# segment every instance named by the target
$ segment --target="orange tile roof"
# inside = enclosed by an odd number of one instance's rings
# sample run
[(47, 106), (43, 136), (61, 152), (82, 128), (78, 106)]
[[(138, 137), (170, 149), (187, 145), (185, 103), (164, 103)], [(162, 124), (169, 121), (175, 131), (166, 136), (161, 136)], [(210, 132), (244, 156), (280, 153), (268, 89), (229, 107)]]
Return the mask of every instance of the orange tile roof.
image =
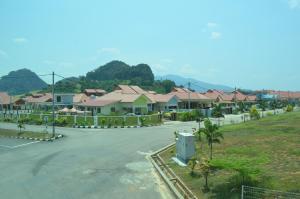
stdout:
[(100, 97), (99, 98), (99, 99), (110, 100), (117, 100), (121, 102), (127, 103), (131, 103), (135, 101), (137, 99), (143, 95), (147, 97), (150, 103), (151, 102), (153, 101), (146, 96), (147, 95), (141, 94), (125, 94), (121, 92), (120, 93), (117, 89), (117, 91), (112, 92)]
[(0, 92), (0, 104), (5, 105), (11, 104), (10, 103), (10, 97), (7, 92)]
[(73, 103), (80, 103), (85, 101), (89, 99), (89, 98), (86, 94), (82, 93), (78, 93), (80, 94), (75, 94), (73, 97)]
[(150, 93), (146, 94), (147, 97), (153, 101), (151, 102), (156, 102), (165, 103), (169, 102), (173, 97), (175, 97), (179, 100), (176, 95), (170, 94), (151, 94)]
[(190, 93), (185, 91), (183, 92), (179, 91), (175, 92), (174, 91), (169, 94), (176, 95), (179, 99), (180, 100), (185, 100), (185, 101), (190, 99), (192, 101), (198, 101), (202, 100), (206, 101), (210, 101), (211, 99), (204, 95), (199, 93), (194, 92), (190, 92)]
[(96, 107), (101, 107), (116, 103), (119, 101), (115, 100), (107, 100), (99, 99), (95, 98), (97, 99), (88, 99), (85, 101), (79, 104), (79, 105), (83, 106)]
[(24, 98), (27, 103), (41, 103), (48, 102), (52, 101), (52, 94), (48, 93), (43, 94), (41, 97), (37, 97), (29, 96), (25, 98)]

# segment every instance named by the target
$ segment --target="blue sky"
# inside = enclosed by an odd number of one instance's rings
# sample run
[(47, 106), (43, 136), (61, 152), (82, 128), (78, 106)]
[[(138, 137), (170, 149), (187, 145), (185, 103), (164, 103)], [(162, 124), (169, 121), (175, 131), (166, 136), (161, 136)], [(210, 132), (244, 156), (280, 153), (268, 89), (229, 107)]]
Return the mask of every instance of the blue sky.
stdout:
[(175, 74), (198, 79), (204, 81), (243, 88), (258, 89), (300, 90), (299, 78), (300, 70), (300, 0), (253, 0), (249, 1), (223, 0), (192, 1), (172, 0), (161, 1), (157, 0), (145, 1), (138, 0), (84, 1), (64, 1), (56, 0), (42, 1), (34, 0), (30, 1), (0, 0), (0, 75), (6, 75), (9, 71), (24, 68), (28, 68), (40, 74), (49, 73), (53, 71), (64, 76), (79, 76), (112, 60), (121, 60), (131, 65), (142, 63), (148, 63), (156, 75)]

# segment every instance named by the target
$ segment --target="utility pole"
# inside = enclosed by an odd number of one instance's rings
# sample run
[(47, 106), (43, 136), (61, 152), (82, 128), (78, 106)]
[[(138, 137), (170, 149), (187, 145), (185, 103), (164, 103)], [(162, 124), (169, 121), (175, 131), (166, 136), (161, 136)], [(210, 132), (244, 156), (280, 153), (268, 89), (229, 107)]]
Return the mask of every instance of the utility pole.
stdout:
[(236, 100), (237, 90), (235, 86), (234, 97), (235, 109), (237, 108), (237, 98)]
[(54, 92), (54, 75), (55, 75), (53, 71), (52, 74), (52, 137), (56, 136), (55, 135), (55, 119), (54, 104), (55, 99)]
[(191, 82), (188, 82), (188, 105), (189, 113), (191, 108), (191, 103), (190, 90)]

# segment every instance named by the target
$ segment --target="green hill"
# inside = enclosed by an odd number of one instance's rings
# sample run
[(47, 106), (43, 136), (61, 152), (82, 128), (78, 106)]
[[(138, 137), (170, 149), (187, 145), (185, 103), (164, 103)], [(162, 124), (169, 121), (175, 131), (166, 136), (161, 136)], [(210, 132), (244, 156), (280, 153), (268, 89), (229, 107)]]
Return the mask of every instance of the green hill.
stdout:
[(175, 85), (174, 81), (166, 80), (162, 81), (154, 80), (154, 76), (151, 69), (149, 65), (145, 64), (139, 64), (135, 66), (130, 66), (123, 62), (119, 61), (112, 61), (99, 67), (93, 71), (87, 73), (86, 76), (74, 77), (67, 78), (56, 83), (55, 88), (56, 92), (72, 92), (77, 93), (82, 91), (87, 88), (101, 88), (107, 91), (112, 91), (118, 84), (137, 85), (145, 89), (149, 90), (153, 90), (159, 93), (166, 93), (170, 92)]
[(10, 72), (9, 74), (1, 77), (0, 82), (0, 91), (4, 91), (10, 93), (8, 94), (16, 95), (25, 93), (36, 90), (41, 90), (47, 87), (48, 85), (37, 75), (33, 72), (27, 69), (21, 69), (19, 70)]

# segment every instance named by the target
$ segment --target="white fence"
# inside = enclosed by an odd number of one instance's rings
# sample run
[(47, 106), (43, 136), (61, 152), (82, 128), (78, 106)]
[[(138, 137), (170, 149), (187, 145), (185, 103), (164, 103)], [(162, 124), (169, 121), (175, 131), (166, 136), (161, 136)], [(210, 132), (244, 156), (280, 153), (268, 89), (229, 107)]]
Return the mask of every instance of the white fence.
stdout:
[[(235, 124), (245, 122), (251, 120), (250, 114), (248, 113), (244, 113), (242, 114), (235, 115), (233, 114), (227, 115), (226, 114), (224, 118), (211, 118), (209, 119), (213, 122), (212, 123), (219, 125), (217, 126), (221, 126), (231, 124)], [(259, 112), (261, 117), (266, 117), (270, 115), (280, 114), (284, 113), (284, 110), (282, 109), (276, 109), (275, 111), (273, 110), (263, 111)]]

